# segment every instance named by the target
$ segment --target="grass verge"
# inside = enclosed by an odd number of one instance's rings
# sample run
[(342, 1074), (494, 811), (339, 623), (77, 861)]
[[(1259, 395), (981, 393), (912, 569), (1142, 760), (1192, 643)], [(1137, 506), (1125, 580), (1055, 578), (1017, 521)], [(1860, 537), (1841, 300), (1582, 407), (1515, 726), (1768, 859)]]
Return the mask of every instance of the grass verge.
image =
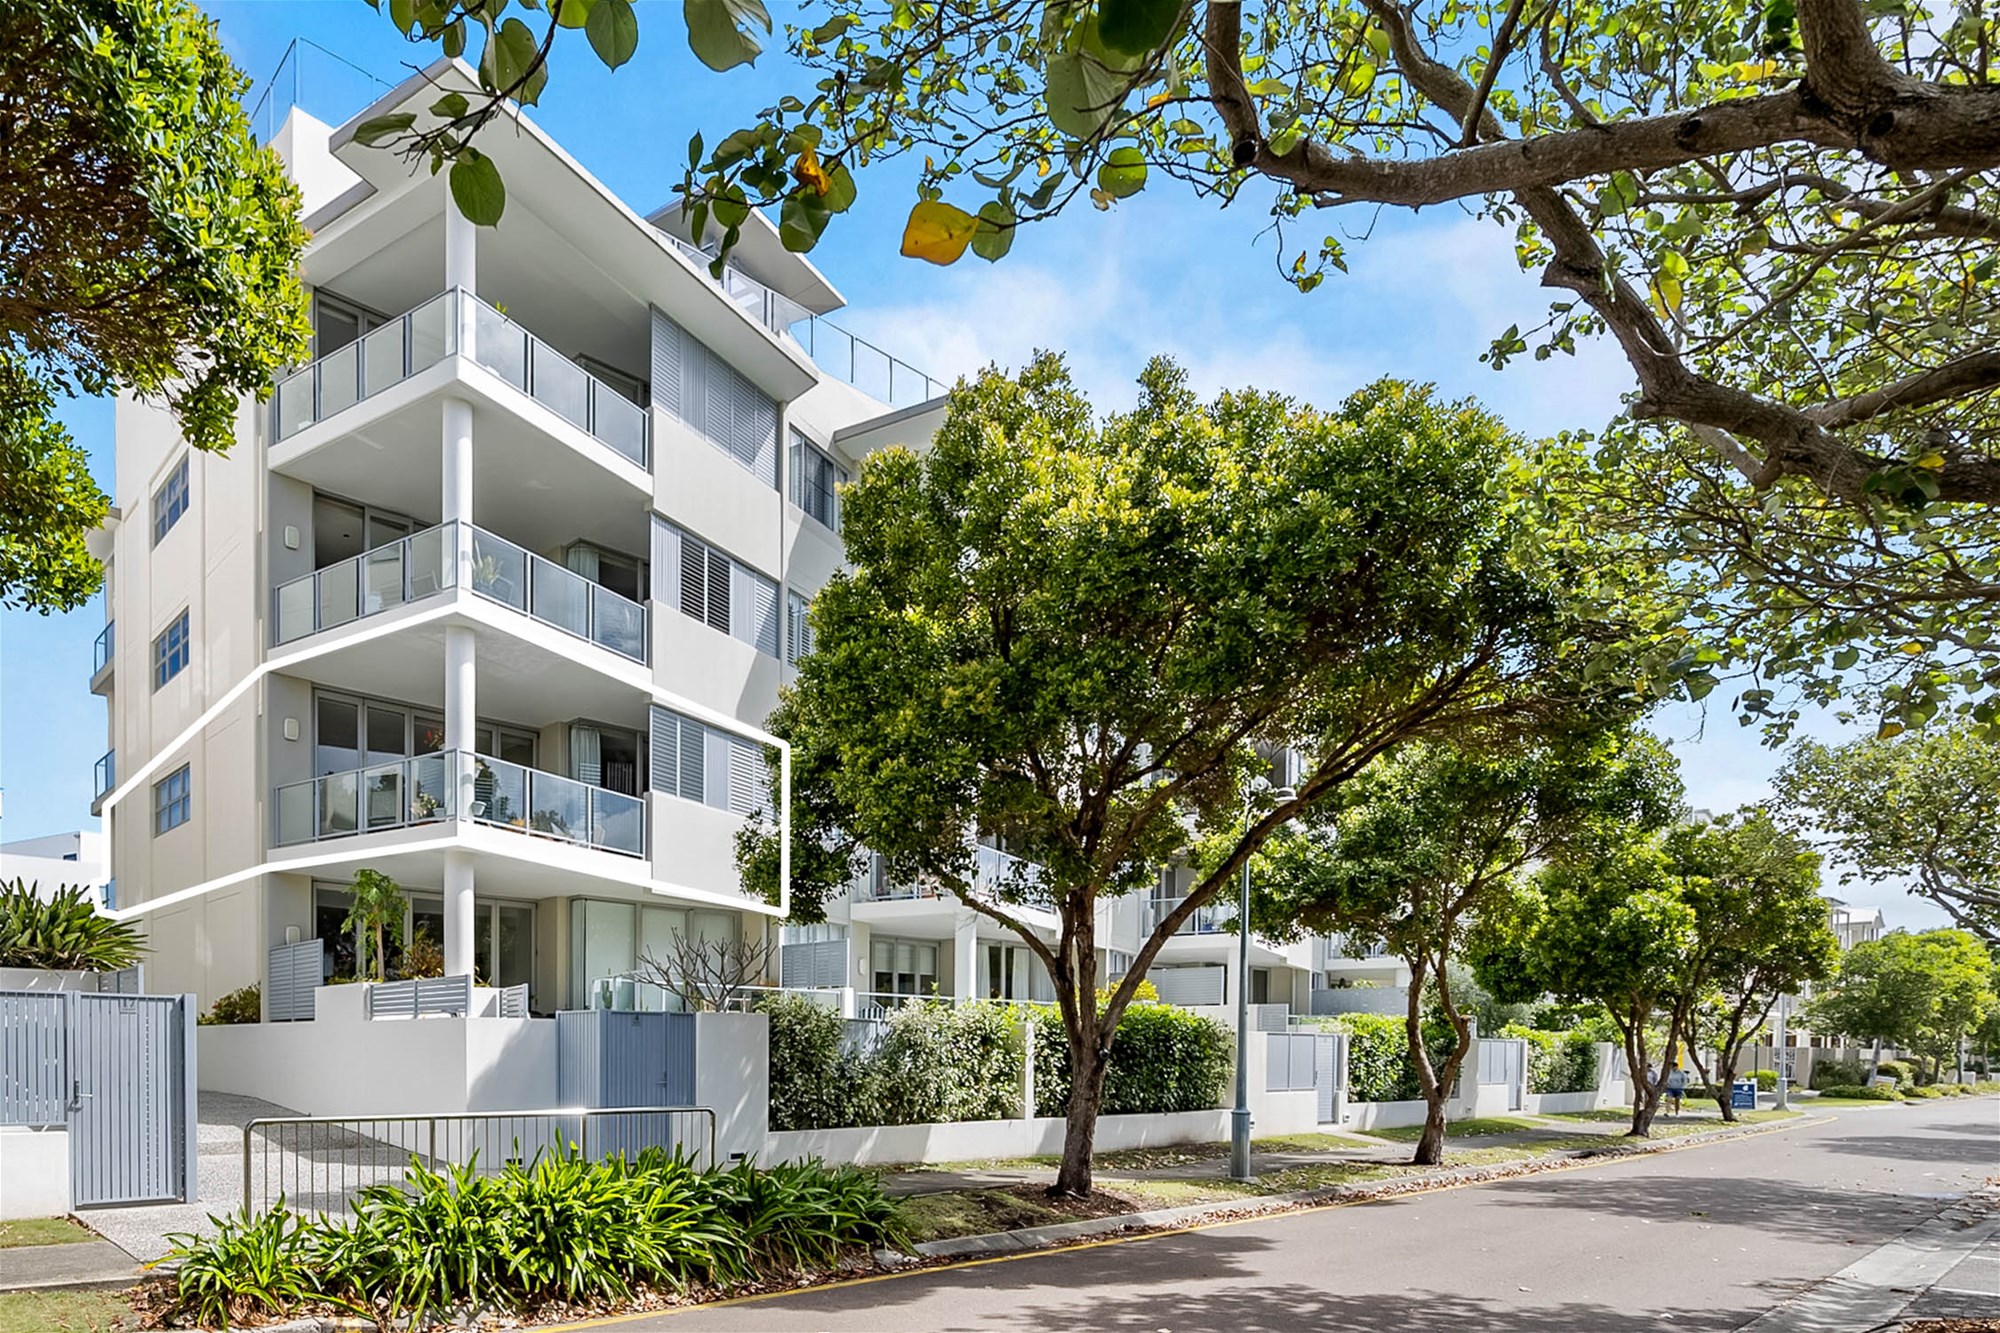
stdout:
[(95, 1239), (95, 1234), (70, 1218), (57, 1217), (0, 1222), (0, 1248), (11, 1248), (83, 1242)]
[(115, 1291), (49, 1291), (0, 1292), (0, 1328), (9, 1333), (109, 1333), (134, 1327), (136, 1319), (123, 1294)]

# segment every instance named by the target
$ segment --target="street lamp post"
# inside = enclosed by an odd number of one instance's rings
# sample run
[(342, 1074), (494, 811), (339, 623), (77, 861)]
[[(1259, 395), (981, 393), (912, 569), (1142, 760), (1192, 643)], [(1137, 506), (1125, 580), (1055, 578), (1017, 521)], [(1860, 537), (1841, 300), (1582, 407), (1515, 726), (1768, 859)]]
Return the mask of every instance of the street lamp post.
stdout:
[(1777, 998), (1773, 1037), (1774, 1043), (1774, 1062), (1777, 1067), (1777, 1077), (1775, 1087), (1775, 1109), (1782, 1111), (1789, 1109), (1788, 1091), (1786, 1074), (1787, 1064), (1785, 1043), (1786, 1039), (1786, 1022), (1789, 996), (1781, 994)]
[[(1235, 1103), (1231, 1116), (1230, 1176), (1233, 1180), (1246, 1182), (1253, 1179), (1251, 1168), (1251, 1115), (1248, 1103), (1247, 1055), (1249, 1046), (1249, 922), (1251, 910), (1251, 879), (1250, 858), (1246, 856), (1242, 865), (1238, 919), (1237, 1028), (1235, 1086)], [(1295, 793), (1289, 788), (1271, 789), (1267, 779), (1258, 777), (1246, 788), (1244, 799), (1244, 828), (1247, 836), (1252, 813), (1260, 797), (1277, 802), (1293, 799)]]

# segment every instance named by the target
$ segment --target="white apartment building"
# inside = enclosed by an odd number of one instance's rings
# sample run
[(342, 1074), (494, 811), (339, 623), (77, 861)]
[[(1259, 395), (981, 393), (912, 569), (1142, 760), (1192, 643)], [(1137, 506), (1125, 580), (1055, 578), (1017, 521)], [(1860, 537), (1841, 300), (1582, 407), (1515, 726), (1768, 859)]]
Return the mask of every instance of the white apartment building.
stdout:
[(364, 118), (425, 107), (470, 71), (442, 60), (333, 129), (295, 108), (273, 141), (305, 197), (313, 355), (262, 404), (245, 400), (228, 454), (191, 452), (165, 410), (127, 399), (116, 405), (116, 515), (96, 539), (107, 566), (107, 620), (93, 686), (108, 702), (107, 750), (97, 777), (120, 913), (144, 925), (150, 989), (195, 992), (203, 1003), (262, 978), (268, 947), (320, 937), (329, 975), (353, 971), (347, 886), (364, 867), (392, 876), (413, 900), (408, 928), (442, 945), (447, 973), (529, 990), (535, 1013), (585, 1005), (678, 933), (729, 938), (767, 930), (784, 909), (745, 896), (733, 862), (736, 830), (769, 802), (763, 724), (804, 643), (803, 606), (841, 561), (835, 486), (868, 447), (926, 441), (935, 414), (897, 412), (824, 372), (790, 329), (843, 304), (828, 281), (757, 218), (718, 282), (669, 210), (641, 218), (529, 121), (496, 125), (482, 141), (509, 185), (500, 225), (475, 229), (451, 205), (445, 181), (351, 137)]
[(99, 831), (80, 830), (0, 843), (0, 885), (21, 881), (36, 889), (40, 897), (51, 898), (64, 886), (82, 886), (103, 897), (106, 882), (104, 842)]

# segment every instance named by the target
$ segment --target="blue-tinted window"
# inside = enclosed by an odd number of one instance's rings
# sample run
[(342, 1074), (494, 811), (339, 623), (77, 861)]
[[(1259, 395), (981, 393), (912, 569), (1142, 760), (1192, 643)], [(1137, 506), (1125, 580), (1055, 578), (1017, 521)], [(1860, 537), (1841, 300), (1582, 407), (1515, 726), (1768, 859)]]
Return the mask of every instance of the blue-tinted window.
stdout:
[(159, 689), (189, 665), (190, 657), (189, 626), (188, 612), (184, 611), (154, 640), (154, 690)]

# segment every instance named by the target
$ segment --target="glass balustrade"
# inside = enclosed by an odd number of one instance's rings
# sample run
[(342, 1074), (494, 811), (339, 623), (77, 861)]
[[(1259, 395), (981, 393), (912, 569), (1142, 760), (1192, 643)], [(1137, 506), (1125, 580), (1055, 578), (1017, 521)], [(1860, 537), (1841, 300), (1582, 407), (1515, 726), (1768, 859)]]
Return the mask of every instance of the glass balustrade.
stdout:
[(94, 646), (92, 675), (95, 676), (111, 664), (115, 655), (115, 622), (108, 622), (96, 637)]
[(94, 798), (101, 798), (109, 793), (116, 784), (116, 772), (115, 749), (107, 752), (95, 763), (94, 778)]
[(453, 817), (453, 777), (469, 762), (471, 781), (466, 816), (480, 823), (634, 856), (644, 856), (644, 800), (488, 756), (444, 751), (285, 784), (274, 790), (274, 844), (293, 845), (434, 822)]
[[(1177, 928), (1175, 934), (1209, 935), (1229, 932), (1236, 915), (1234, 904), (1212, 903), (1201, 906)], [(1156, 898), (1150, 900), (1149, 929), (1155, 927), (1182, 904), (1184, 898)]]
[[(285, 583), (274, 590), (275, 642), (279, 645), (423, 598), (456, 585), (457, 524), (433, 527)], [(482, 529), (471, 528), (471, 585), (474, 592), (640, 663), (649, 660), (647, 607)]]
[(647, 413), (479, 298), (454, 289), (439, 295), (351, 343), (328, 353), (276, 385), (273, 417), (276, 440), (285, 439), (431, 367), (456, 351), (461, 328), (460, 301), (470, 301), (470, 359), (641, 467), (648, 467), (649, 430)]
[(426, 597), (455, 584), (455, 525), (443, 523), (280, 585), (274, 593), (275, 641), (279, 645)]

